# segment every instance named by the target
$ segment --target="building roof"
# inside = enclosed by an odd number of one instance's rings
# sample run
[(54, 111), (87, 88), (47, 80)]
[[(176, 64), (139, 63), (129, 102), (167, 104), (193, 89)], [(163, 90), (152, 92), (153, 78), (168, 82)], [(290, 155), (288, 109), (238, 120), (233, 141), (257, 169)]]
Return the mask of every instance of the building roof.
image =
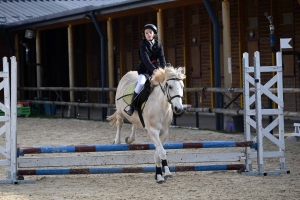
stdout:
[(115, 4), (123, 2), (129, 0), (0, 0), (0, 23), (8, 25), (11, 24), (21, 23), (29, 19), (51, 16), (51, 15), (61, 13), (78, 9), (83, 9), (87, 7), (96, 7)]
[(121, 10), (132, 8), (136, 8), (141, 6), (157, 4), (160, 3), (170, 2), (173, 0), (155, 0), (149, 1), (145, 0), (141, 1), (135, 0), (0, 0), (0, 29), (8, 29), (13, 30), (23, 29), (32, 26), (45, 25), (65, 21), (83, 18), (84, 14), (88, 13), (90, 11), (96, 11), (95, 14), (99, 14), (118, 11), (118, 9)]

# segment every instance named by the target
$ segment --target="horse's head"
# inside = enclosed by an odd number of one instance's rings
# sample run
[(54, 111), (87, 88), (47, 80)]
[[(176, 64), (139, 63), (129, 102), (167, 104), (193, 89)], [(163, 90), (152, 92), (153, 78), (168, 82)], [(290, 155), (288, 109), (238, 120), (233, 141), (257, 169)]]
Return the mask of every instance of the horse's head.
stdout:
[(163, 69), (159, 69), (156, 73), (151, 80), (151, 83), (154, 85), (160, 84), (160, 86), (167, 98), (167, 101), (172, 105), (173, 113), (177, 114), (181, 114), (184, 110), (183, 109), (182, 101), (183, 95), (183, 90), (184, 86), (183, 79), (185, 79), (185, 68), (183, 67), (175, 68), (171, 66), (168, 66)]

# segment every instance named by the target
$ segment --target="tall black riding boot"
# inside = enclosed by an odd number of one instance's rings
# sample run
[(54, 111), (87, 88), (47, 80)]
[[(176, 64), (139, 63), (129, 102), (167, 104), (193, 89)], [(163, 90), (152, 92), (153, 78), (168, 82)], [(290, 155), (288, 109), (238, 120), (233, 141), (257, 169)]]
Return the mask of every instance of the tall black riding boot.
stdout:
[(129, 108), (128, 112), (125, 107), (124, 111), (130, 116), (134, 113), (135, 108), (135, 104), (136, 98), (138, 95), (138, 93), (134, 92), (132, 96), (131, 105), (130, 103)]

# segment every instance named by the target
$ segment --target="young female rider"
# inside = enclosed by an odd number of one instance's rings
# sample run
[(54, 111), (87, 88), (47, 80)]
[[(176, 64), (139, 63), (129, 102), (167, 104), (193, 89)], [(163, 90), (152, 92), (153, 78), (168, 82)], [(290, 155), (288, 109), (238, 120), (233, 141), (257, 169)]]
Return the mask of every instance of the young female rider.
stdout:
[(161, 44), (157, 39), (157, 29), (155, 25), (151, 24), (147, 24), (143, 27), (142, 32), (143, 40), (141, 41), (140, 46), (139, 53), (141, 62), (140, 63), (137, 68), (138, 74), (138, 82), (134, 91), (134, 93), (132, 97), (131, 104), (128, 106), (130, 107), (128, 111), (124, 109), (124, 110), (127, 114), (131, 116), (133, 113), (135, 108), (134, 107), (134, 103), (135, 99), (140, 92), (144, 85), (147, 79), (148, 78), (154, 73), (155, 73), (158, 68), (159, 67), (164, 68), (166, 64), (163, 48)]

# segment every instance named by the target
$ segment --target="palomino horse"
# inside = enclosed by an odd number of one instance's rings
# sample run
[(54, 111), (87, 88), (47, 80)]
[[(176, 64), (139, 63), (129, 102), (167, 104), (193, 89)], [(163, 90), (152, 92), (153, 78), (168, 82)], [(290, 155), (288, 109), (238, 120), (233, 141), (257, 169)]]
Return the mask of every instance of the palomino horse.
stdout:
[[(158, 70), (150, 81), (153, 88), (153, 90), (146, 103), (143, 110), (143, 117), (146, 129), (156, 149), (154, 157), (156, 165), (156, 175), (155, 177), (158, 183), (164, 182), (164, 178), (172, 177), (167, 162), (166, 152), (162, 145), (166, 140), (169, 133), (169, 127), (172, 121), (173, 113), (180, 114), (184, 111), (182, 103), (184, 85), (183, 80), (185, 77), (185, 67), (174, 68), (169, 66)], [(116, 94), (116, 112), (107, 118), (112, 126), (114, 125), (118, 128), (114, 142), (116, 144), (120, 144), (121, 128), (123, 124), (123, 119), (126, 117), (132, 124), (132, 132), (130, 136), (125, 139), (125, 143), (130, 144), (135, 141), (136, 129), (142, 126), (136, 110), (131, 117), (123, 111), (127, 104), (124, 100), (118, 98), (123, 96), (126, 89), (131, 85), (137, 82), (138, 76), (137, 71), (130, 71), (122, 77), (119, 83)], [(162, 171), (165, 173), (163, 178)]]

